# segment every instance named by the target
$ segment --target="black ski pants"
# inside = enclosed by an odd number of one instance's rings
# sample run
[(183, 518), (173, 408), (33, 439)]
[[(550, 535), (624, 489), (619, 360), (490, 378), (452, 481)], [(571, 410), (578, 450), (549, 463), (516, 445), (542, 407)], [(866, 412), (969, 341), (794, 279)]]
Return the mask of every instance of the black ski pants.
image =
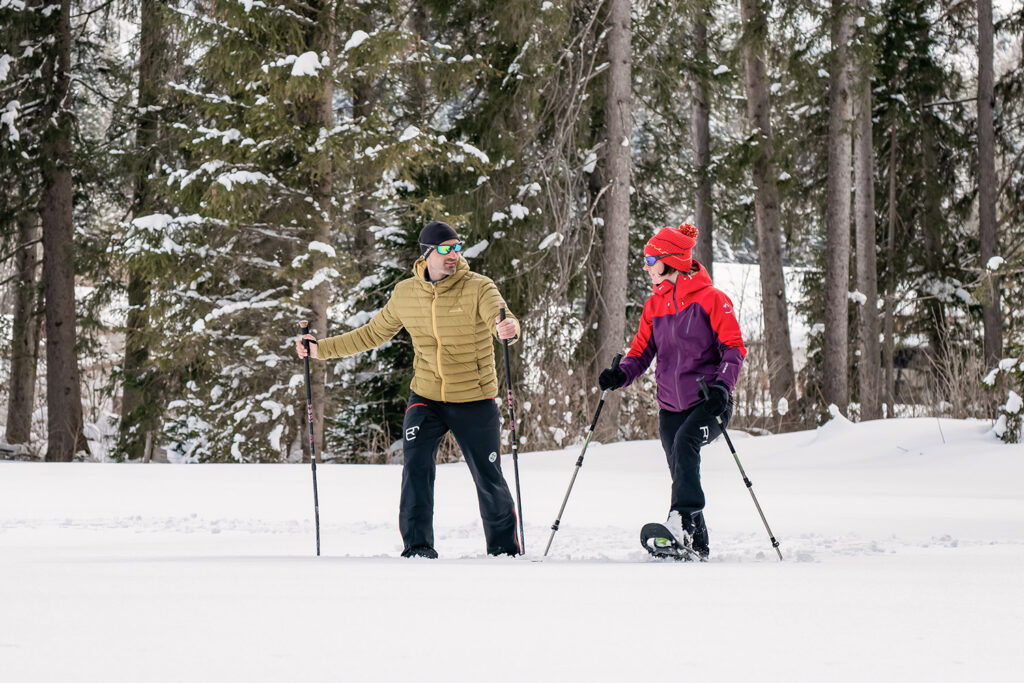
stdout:
[(417, 547), (434, 547), (433, 521), (436, 454), (443, 436), (451, 429), (463, 454), (475, 484), (488, 554), (520, 554), (515, 506), (508, 486), (501, 469), (500, 446), (500, 422), (498, 408), (494, 400), (484, 400), (462, 403), (432, 401), (412, 393), (404, 418), (404, 460), (399, 517), (400, 529), (406, 550)]
[[(705, 551), (709, 549), (708, 533), (703, 513), (705, 498), (700, 479), (700, 450), (703, 445), (710, 443), (722, 433), (716, 418), (706, 411), (703, 402), (681, 412), (675, 412), (662, 409), (659, 413), (659, 431), (672, 479), (670, 510), (678, 511), (682, 517), (684, 527), (688, 526), (693, 536), (694, 549)], [(731, 396), (726, 411), (720, 416), (727, 427), (733, 411), (734, 405)]]

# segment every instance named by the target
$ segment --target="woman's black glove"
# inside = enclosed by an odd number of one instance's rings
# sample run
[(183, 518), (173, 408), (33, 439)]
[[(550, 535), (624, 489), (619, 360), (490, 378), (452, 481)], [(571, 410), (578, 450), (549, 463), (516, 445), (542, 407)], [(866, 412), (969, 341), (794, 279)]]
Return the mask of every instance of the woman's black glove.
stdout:
[(708, 395), (704, 403), (705, 410), (713, 417), (719, 417), (724, 413), (728, 405), (729, 397), (729, 391), (725, 386), (719, 383), (713, 383), (708, 388)]
[(614, 390), (620, 388), (626, 381), (626, 374), (617, 366), (605, 369), (599, 374), (599, 387), (603, 390)]

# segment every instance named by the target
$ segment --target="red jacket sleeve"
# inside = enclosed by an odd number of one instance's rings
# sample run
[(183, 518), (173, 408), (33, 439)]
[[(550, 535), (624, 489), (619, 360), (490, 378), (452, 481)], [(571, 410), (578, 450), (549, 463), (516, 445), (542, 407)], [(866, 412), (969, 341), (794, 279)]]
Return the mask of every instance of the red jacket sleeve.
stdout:
[(720, 291), (716, 291), (716, 295), (710, 313), (710, 319), (712, 327), (717, 337), (722, 361), (717, 370), (715, 380), (727, 386), (731, 393), (735, 385), (746, 353), (741, 331), (735, 313), (735, 309), (729, 297)]

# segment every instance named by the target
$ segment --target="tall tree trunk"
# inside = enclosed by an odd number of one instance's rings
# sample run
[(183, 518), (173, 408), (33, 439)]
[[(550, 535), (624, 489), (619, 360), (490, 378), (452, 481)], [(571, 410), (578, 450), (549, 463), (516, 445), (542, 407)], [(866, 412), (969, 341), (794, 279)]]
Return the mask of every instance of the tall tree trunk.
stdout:
[[(921, 122), (925, 185), (923, 196), (923, 212), (920, 220), (923, 242), (925, 273), (930, 276), (939, 278), (946, 258), (943, 239), (947, 225), (942, 205), (944, 198), (944, 190), (936, 179), (940, 176), (935, 127), (937, 123), (928, 119), (923, 104), (919, 103), (919, 115)], [(933, 361), (937, 361), (943, 357), (943, 348), (948, 342), (947, 324), (945, 316), (945, 308), (942, 301), (933, 296), (925, 299), (924, 305), (929, 323), (928, 333), (930, 349)]]
[[(317, 173), (313, 180), (312, 195), (319, 209), (314, 215), (312, 239), (330, 245), (332, 213), (331, 208), (334, 175), (333, 160), (326, 150), (319, 162)], [(320, 0), (315, 6), (316, 12), (314, 33), (311, 43), (314, 50), (320, 55), (327, 54), (331, 65), (335, 65), (335, 3), (331, 0)], [(311, 369), (311, 388), (314, 411), (314, 438), (318, 460), (322, 458), (323, 452), (324, 422), (326, 389), (326, 365), (317, 362)], [(331, 130), (334, 126), (333, 103), (334, 84), (328, 69), (325, 74), (321, 92), (315, 102), (314, 123), (324, 130)], [(320, 335), (326, 335), (329, 287), (327, 282), (323, 282), (313, 289), (311, 300), (311, 327)], [(312, 261), (317, 269), (326, 265), (324, 255), (314, 252)]]
[(823, 393), (826, 401), (837, 406), (844, 415), (848, 411), (849, 397), (848, 372), (848, 346), (851, 176), (851, 104), (849, 81), (849, 44), (852, 36), (853, 20), (847, 0), (833, 0), (831, 22), (831, 62), (829, 106), (827, 208), (825, 289)]
[[(118, 450), (127, 459), (147, 459), (147, 443), (152, 443), (160, 421), (161, 399), (155, 394), (156, 378), (149, 362), (150, 315), (150, 279), (138, 262), (128, 261), (129, 280), (127, 290), (129, 308), (126, 320), (121, 415)], [(136, 126), (136, 147), (138, 158), (135, 180), (133, 211), (135, 216), (145, 215), (156, 208), (149, 178), (155, 172), (159, 157), (156, 147), (159, 136), (159, 106), (163, 104), (168, 61), (164, 20), (165, 2), (161, 0), (142, 0), (140, 11), (140, 39), (138, 71), (138, 118)]]
[[(997, 191), (995, 169), (993, 34), (992, 0), (978, 0), (978, 51), (979, 61), (977, 105), (978, 115), (978, 156), (979, 232), (981, 265), (984, 270), (991, 257), (997, 256), (998, 242), (996, 215)], [(1000, 308), (1000, 278), (994, 274), (987, 276), (988, 290), (982, 304), (984, 332), (984, 357), (989, 367), (994, 367), (1002, 356), (1002, 318)]]
[(896, 400), (894, 370), (896, 279), (895, 236), (896, 221), (897, 181), (896, 174), (897, 146), (896, 123), (894, 119), (890, 136), (888, 206), (888, 219), (886, 245), (889, 263), (885, 302), (884, 338), (885, 394), (888, 408), (886, 414), (886, 418), (893, 418)]
[(855, 180), (856, 271), (857, 289), (866, 299), (859, 309), (859, 344), (861, 353), (858, 364), (858, 390), (861, 420), (881, 418), (881, 363), (879, 343), (879, 327), (875, 213), (874, 164), (871, 88), (871, 61), (863, 57), (857, 61), (859, 65), (856, 85), (853, 89), (855, 104), (854, 172)]
[(38, 216), (34, 212), (21, 214), (18, 219), (18, 249), (15, 256), (15, 280), (13, 288), (13, 310), (11, 352), (11, 369), (5, 439), (9, 444), (29, 444), (31, 436), (31, 419), (34, 407), (37, 372), (40, 324), (37, 310), (38, 292), (38, 244), (39, 237)]
[(76, 451), (88, 448), (82, 434), (82, 401), (76, 343), (74, 236), (72, 217), (72, 120), (70, 96), (70, 55), (71, 49), (70, 0), (62, 0), (48, 22), (53, 28), (52, 54), (45, 60), (42, 73), (48, 94), (43, 104), (46, 127), (41, 139), (40, 158), (42, 189), (40, 204), (44, 258), (47, 376), (48, 443), (46, 461), (71, 461)]
[(708, 8), (704, 2), (700, 2), (693, 8), (694, 16), (692, 31), (693, 57), (697, 65), (691, 77), (692, 87), (691, 141), (698, 183), (695, 200), (695, 218), (699, 233), (695, 254), (696, 258), (708, 271), (713, 278), (713, 202), (710, 169), (711, 157), (710, 153), (709, 100), (708, 74), (710, 61), (708, 57), (707, 30)]
[[(627, 258), (629, 242), (631, 164), (630, 147), (632, 127), (631, 96), (631, 0), (609, 0), (607, 8), (607, 47), (609, 66), (606, 85), (605, 119), (607, 138), (604, 146), (605, 162), (610, 186), (605, 198), (603, 251), (600, 284), (601, 297), (595, 368), (606, 367), (625, 344), (625, 322), (627, 279)], [(609, 414), (616, 415), (619, 396), (615, 393), (608, 405)], [(606, 439), (613, 426), (610, 419), (606, 423), (608, 430), (602, 430)]]
[(788, 321), (788, 310), (782, 261), (782, 242), (779, 211), (779, 198), (771, 126), (769, 87), (765, 74), (763, 55), (767, 29), (767, 10), (762, 0), (741, 0), (741, 16), (744, 27), (743, 51), (748, 120), (757, 137), (753, 163), (753, 183), (755, 187), (755, 207), (757, 226), (765, 342), (770, 390), (773, 401), (773, 413), (777, 408), (780, 400), (785, 399), (792, 405), (796, 400), (795, 376)]

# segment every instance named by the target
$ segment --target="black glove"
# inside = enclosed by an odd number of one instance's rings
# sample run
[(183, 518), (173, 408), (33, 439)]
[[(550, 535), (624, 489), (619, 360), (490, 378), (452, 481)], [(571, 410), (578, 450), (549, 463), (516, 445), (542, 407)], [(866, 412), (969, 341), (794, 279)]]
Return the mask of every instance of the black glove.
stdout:
[(602, 371), (599, 376), (599, 385), (602, 390), (614, 390), (620, 388), (627, 380), (625, 373), (618, 366), (609, 368)]
[(722, 383), (713, 383), (708, 388), (708, 395), (704, 402), (704, 408), (712, 417), (719, 417), (724, 413), (728, 405), (729, 399), (729, 391)]

